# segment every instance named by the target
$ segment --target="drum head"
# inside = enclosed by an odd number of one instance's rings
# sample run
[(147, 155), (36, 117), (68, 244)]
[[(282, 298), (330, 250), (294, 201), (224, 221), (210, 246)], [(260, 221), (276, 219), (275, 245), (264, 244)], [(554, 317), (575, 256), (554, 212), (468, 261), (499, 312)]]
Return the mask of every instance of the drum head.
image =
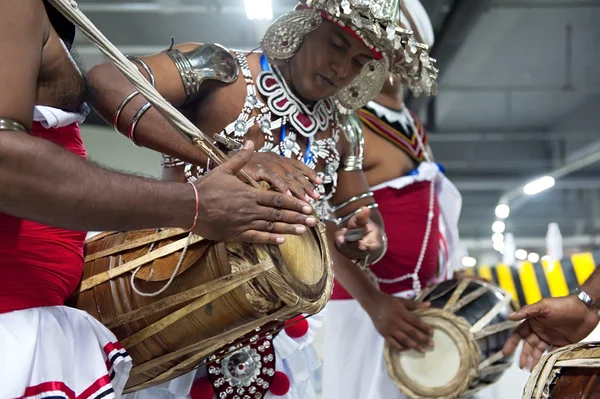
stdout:
[[(465, 324), (449, 313), (444, 319), (429, 312), (428, 316), (422, 316), (422, 320), (433, 328), (434, 332), (433, 338), (434, 348), (428, 349), (424, 354), (413, 350), (398, 352), (386, 343), (385, 357), (389, 373), (396, 384), (409, 398), (444, 398), (456, 397), (457, 393), (464, 392), (470, 385), (476, 376), (478, 352), (473, 353), (473, 347), (465, 331)], [(437, 309), (427, 309), (436, 313), (444, 312)]]
[(286, 236), (286, 242), (279, 247), (283, 261), (290, 273), (303, 284), (310, 286), (317, 284), (323, 277), (326, 271), (322, 261), (322, 251), (317, 238), (310, 231), (300, 236)]

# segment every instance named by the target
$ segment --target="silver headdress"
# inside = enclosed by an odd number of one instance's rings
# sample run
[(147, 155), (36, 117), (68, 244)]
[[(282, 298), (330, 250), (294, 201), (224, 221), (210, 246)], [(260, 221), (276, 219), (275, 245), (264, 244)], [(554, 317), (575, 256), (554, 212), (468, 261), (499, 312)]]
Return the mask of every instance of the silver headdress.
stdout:
[(429, 48), (424, 44), (416, 42), (412, 31), (400, 28), (400, 0), (306, 0), (307, 9), (299, 9), (286, 14), (275, 21), (268, 29), (261, 43), (265, 55), (273, 61), (291, 58), (300, 47), (305, 35), (318, 28), (323, 19), (329, 20), (344, 28), (349, 29), (365, 43), (373, 53), (376, 59), (366, 64), (358, 77), (348, 86), (336, 94), (336, 100), (344, 108), (351, 111), (359, 108), (375, 97), (382, 88), (387, 72), (398, 74), (402, 79), (402, 83), (417, 95), (423, 94), (432, 95), (438, 94), (436, 82), (438, 71), (434, 66), (435, 60), (430, 57), (428, 52)]

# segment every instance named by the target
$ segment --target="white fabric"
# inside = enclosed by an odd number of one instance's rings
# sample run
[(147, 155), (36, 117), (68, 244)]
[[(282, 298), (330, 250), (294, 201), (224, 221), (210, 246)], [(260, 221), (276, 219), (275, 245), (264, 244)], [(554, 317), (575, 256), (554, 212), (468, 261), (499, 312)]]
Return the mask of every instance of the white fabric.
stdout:
[[(330, 301), (327, 307), (327, 317), (324, 332), (323, 399), (405, 399), (406, 397), (392, 381), (389, 376), (383, 355), (384, 339), (377, 331), (368, 315), (357, 301), (351, 300)], [(516, 354), (513, 364), (495, 384), (475, 394), (471, 399), (505, 399), (520, 398), (530, 372), (518, 368), (518, 358)], [(404, 292), (395, 295), (406, 298), (411, 296), (412, 292)], [(516, 353), (520, 354), (520, 347)]]
[(46, 106), (35, 105), (34, 108), (34, 113), (33, 120), (42, 124), (43, 128), (57, 128), (67, 126), (76, 123), (80, 124), (84, 122), (87, 115), (87, 112), (81, 114), (68, 112), (59, 109)]
[[(321, 361), (314, 347), (313, 342), (318, 330), (323, 324), (324, 311), (307, 319), (309, 326), (308, 332), (304, 336), (297, 338), (292, 338), (283, 330), (274, 338), (273, 343), (276, 361), (275, 370), (285, 373), (290, 380), (290, 390), (284, 396), (276, 396), (269, 392), (263, 398), (268, 399), (316, 399), (316, 394), (311, 379), (314, 373), (321, 365)], [(155, 387), (122, 396), (125, 399), (190, 399), (189, 393), (195, 380), (206, 376), (206, 367), (203, 366), (194, 371)]]
[(401, 25), (411, 30), (418, 32), (422, 39), (424, 44), (428, 45), (430, 48), (433, 46), (435, 39), (433, 27), (430, 19), (425, 9), (419, 0), (403, 0), (403, 3), (415, 25), (416, 26), (411, 26), (410, 22), (402, 12), (400, 14)]
[[(405, 398), (390, 379), (385, 366), (384, 355), (384, 339), (376, 330), (368, 314), (355, 300), (334, 300), (327, 305), (327, 318), (324, 329), (323, 374), (323, 389), (322, 398), (327, 399), (396, 399)], [(411, 290), (395, 295), (400, 297), (409, 298), (413, 295)]]
[[(37, 394), (26, 398), (62, 397), (93, 398), (100, 396), (104, 398), (119, 398), (127, 380), (131, 366), (131, 359), (119, 345), (115, 348), (116, 339), (113, 334), (87, 313), (76, 309), (62, 306), (33, 308), (0, 314), (0, 399), (23, 397), (26, 388), (39, 387)], [(65, 384), (60, 388), (44, 388), (38, 386), (52, 382)], [(114, 393), (106, 392), (114, 389)]]

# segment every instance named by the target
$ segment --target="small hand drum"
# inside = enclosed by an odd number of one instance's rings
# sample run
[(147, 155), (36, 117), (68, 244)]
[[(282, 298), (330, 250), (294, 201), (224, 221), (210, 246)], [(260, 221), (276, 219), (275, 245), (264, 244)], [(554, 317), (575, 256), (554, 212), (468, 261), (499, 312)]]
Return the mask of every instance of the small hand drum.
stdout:
[(600, 399), (600, 343), (595, 342), (591, 343), (579, 343), (557, 349), (545, 355), (536, 366), (529, 378), (524, 390), (523, 399)]
[(431, 302), (431, 308), (418, 310), (415, 313), (434, 329), (433, 339), (435, 347), (422, 354), (414, 350), (410, 350), (399, 352), (386, 343), (384, 353), (389, 374), (396, 385), (409, 397), (415, 399), (425, 399), (432, 398), (445, 399), (467, 397), (497, 381), (506, 369), (510, 367), (512, 361), (502, 355), (502, 347), (518, 323), (507, 320), (508, 314), (517, 309), (516, 305), (509, 294), (496, 286), (472, 279), (454, 280), (442, 282), (427, 289), (416, 298), (418, 302)]

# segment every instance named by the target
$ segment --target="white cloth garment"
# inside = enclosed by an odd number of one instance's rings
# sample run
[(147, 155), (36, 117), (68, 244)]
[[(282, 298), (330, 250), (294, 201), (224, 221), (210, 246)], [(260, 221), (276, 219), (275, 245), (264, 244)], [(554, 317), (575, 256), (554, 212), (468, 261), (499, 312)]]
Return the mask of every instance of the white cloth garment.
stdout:
[(73, 113), (50, 107), (36, 105), (34, 108), (34, 113), (33, 120), (40, 123), (44, 128), (57, 128), (67, 126), (76, 123), (80, 124), (84, 122), (89, 111), (89, 110), (83, 113)]
[(76, 309), (60, 306), (27, 309), (0, 314), (0, 399), (21, 398), (32, 399), (51, 398), (80, 399), (119, 398), (127, 380), (131, 366), (131, 359), (126, 352), (118, 343), (112, 333), (87, 313)]
[[(384, 339), (376, 330), (369, 316), (356, 300), (331, 300), (327, 306), (327, 317), (324, 332), (323, 399), (400, 399), (405, 397), (389, 378), (384, 359)], [(459, 240), (458, 221), (462, 205), (462, 198), (456, 188), (441, 172), (437, 164), (422, 162), (415, 173), (388, 181), (370, 188), (374, 191), (388, 187), (399, 189), (418, 182), (435, 181), (435, 190), (439, 205), (440, 233), (443, 237), (445, 250), (440, 244), (440, 251), (448, 251), (443, 257), (448, 264), (441, 266), (439, 275), (431, 282), (436, 282), (452, 278), (456, 262), (454, 255)], [(414, 291), (403, 291), (394, 295), (405, 298), (414, 297)], [(429, 203), (422, 206), (428, 207)]]
[[(290, 390), (284, 396), (276, 396), (269, 392), (263, 398), (268, 399), (316, 399), (316, 394), (311, 379), (314, 373), (322, 364), (313, 344), (314, 339), (318, 330), (323, 324), (323, 312), (306, 319), (309, 327), (307, 332), (304, 336), (297, 338), (292, 338), (283, 330), (273, 339), (273, 345), (276, 361), (275, 370), (285, 373), (290, 381)], [(130, 394), (124, 395), (124, 399), (190, 399), (189, 393), (195, 380), (207, 375), (206, 367), (202, 366), (196, 371), (191, 372), (166, 383)]]

